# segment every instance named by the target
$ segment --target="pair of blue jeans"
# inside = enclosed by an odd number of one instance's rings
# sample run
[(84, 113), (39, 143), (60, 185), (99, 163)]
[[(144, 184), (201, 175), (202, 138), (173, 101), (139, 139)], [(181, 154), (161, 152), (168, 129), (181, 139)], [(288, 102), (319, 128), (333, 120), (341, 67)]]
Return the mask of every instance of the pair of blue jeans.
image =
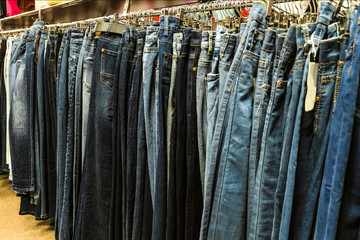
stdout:
[(201, 49), (198, 64), (196, 84), (196, 104), (197, 122), (198, 144), (199, 159), (201, 180), (202, 182), (202, 189), (203, 189), (205, 173), (206, 157), (206, 150), (207, 128), (207, 75), (211, 70), (212, 58), (214, 50), (216, 32), (212, 31), (202, 31)]
[[(359, 68), (356, 63), (359, 61), (359, 38), (358, 34), (359, 30), (359, 24), (357, 20), (360, 16), (360, 12), (358, 9), (356, 17), (352, 21), (350, 33), (350, 41), (345, 53), (345, 61), (342, 72), (335, 110), (332, 117), (329, 139), (329, 143), (326, 156), (323, 176), (320, 193), (315, 230), (315, 239), (342, 239), (340, 238), (354, 239), (358, 238), (358, 227), (346, 229), (346, 226), (351, 226), (351, 223), (358, 226), (358, 211), (356, 207), (356, 197), (352, 203), (349, 193), (349, 187), (353, 186), (353, 181), (356, 180), (357, 165), (356, 160), (357, 156), (351, 154), (356, 154), (355, 146), (357, 139), (357, 116), (359, 77)], [(349, 204), (341, 206), (342, 198)], [(346, 195), (343, 196), (345, 184), (349, 184), (346, 188)], [(352, 188), (351, 192), (357, 194), (356, 189)], [(345, 220), (342, 224), (340, 220), (340, 216)], [(346, 169), (350, 169), (345, 177)], [(336, 231), (339, 230), (338, 237)]]
[(254, 84), (253, 80), (256, 76), (259, 57), (261, 47), (264, 36), (264, 29), (267, 25), (265, 17), (266, 6), (261, 3), (254, 3), (249, 19), (228, 74), (225, 84), (223, 96), (220, 100), (219, 109), (216, 124), (209, 156), (209, 164), (206, 165), (208, 170), (218, 165), (217, 170), (212, 176), (205, 174), (205, 195), (204, 206), (200, 239), (233, 238), (245, 238), (246, 232), (246, 210), (248, 161), (251, 129), (253, 90)]
[(14, 71), (9, 78), (10, 82), (11, 107), (9, 124), (10, 132), (10, 142), (13, 167), (13, 189), (18, 192), (35, 192), (37, 180), (35, 171), (40, 172), (39, 165), (36, 160), (34, 117), (35, 83), (35, 64), (34, 60), (36, 51), (36, 41), (44, 22), (35, 22), (29, 30), (24, 32), (22, 39), (13, 56), (10, 71)]
[(281, 50), (278, 64), (273, 76), (270, 98), (266, 112), (263, 133), (261, 143), (261, 148), (258, 165), (256, 172), (254, 191), (254, 205), (253, 209), (254, 217), (251, 221), (251, 225), (249, 234), (250, 238), (259, 239), (267, 239), (271, 237), (274, 213), (273, 209), (275, 202), (275, 194), (279, 170), (282, 146), (282, 140), (285, 104), (287, 86), (291, 79), (291, 71), (295, 60), (296, 46), (296, 25), (291, 25), (286, 34)]
[[(310, 58), (310, 53), (306, 60), (303, 75), (301, 90), (295, 120), (295, 126), (293, 132), (292, 144), (291, 149), (287, 173), (287, 177), (285, 191), (279, 235), (280, 238), (288, 238), (290, 233), (290, 228), (294, 198), (294, 193), (296, 186), (296, 180), (297, 162), (298, 156), (303, 155), (307, 149), (300, 149), (300, 137), (305, 136), (306, 128), (306, 124), (309, 118), (304, 114), (305, 98), (307, 90), (307, 82)], [(335, 10), (335, 7), (327, 2), (322, 2), (320, 6), (320, 13), (312, 38), (312, 44), (309, 51), (314, 54), (318, 54), (319, 45), (321, 40), (331, 37), (337, 32), (335, 31), (328, 31), (328, 26), (330, 23)], [(302, 138), (303, 143), (309, 144), (308, 138)]]
[(297, 50), (294, 65), (292, 71), (292, 84), (287, 86), (287, 91), (286, 96), (288, 104), (287, 110), (284, 114), (284, 123), (283, 144), (280, 163), (279, 173), (275, 195), (274, 217), (272, 235), (272, 239), (278, 239), (281, 220), (282, 206), (284, 198), (286, 183), (288, 166), (290, 155), (295, 119), (301, 88), (306, 57), (308, 54), (309, 49), (307, 42), (315, 29), (316, 24), (297, 25), (296, 32), (296, 42)]
[[(118, 85), (120, 58), (122, 35), (105, 32), (96, 37), (97, 45), (94, 57), (94, 65), (92, 77), (89, 113), (87, 132), (87, 137), (85, 154), (83, 171), (80, 189), (76, 222), (75, 239), (105, 239), (114, 237), (114, 213), (113, 174), (116, 167), (116, 162), (114, 162), (113, 135), (114, 129), (113, 125), (114, 111), (114, 90)], [(109, 25), (116, 24), (110, 21)]]
[(252, 121), (252, 125), (250, 145), (249, 163), (248, 184), (248, 210), (247, 219), (248, 223), (247, 230), (249, 232), (251, 219), (256, 213), (252, 211), (253, 205), (253, 192), (255, 184), (255, 179), (261, 147), (261, 142), (264, 126), (266, 111), (269, 102), (272, 82), (273, 68), (273, 63), (275, 55), (275, 51), (276, 29), (270, 28), (265, 31), (264, 41), (261, 49), (254, 94)]

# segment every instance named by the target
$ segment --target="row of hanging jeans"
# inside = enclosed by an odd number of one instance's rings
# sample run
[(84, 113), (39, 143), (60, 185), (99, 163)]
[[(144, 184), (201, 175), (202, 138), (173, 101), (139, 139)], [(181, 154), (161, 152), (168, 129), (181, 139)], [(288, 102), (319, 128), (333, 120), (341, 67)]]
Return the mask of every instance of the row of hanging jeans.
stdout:
[[(110, 20), (105, 22), (107, 31), (97, 32), (95, 23), (84, 29), (70, 28), (60, 32), (50, 31), (39, 20), (19, 38), (11, 37), (1, 41), (0, 56), (0, 171), (9, 174), (13, 189), (21, 199), (20, 214), (33, 214), (38, 220), (49, 218), (55, 225), (55, 239), (357, 239), (360, 235), (360, 198), (357, 184), (360, 174), (358, 155), (358, 128), (360, 123), (358, 38), (360, 13), (355, 5), (349, 8), (344, 31), (339, 22), (334, 21), (336, 9), (329, 1), (321, 1), (317, 23), (291, 24), (287, 29), (271, 27), (266, 16), (267, 7), (261, 2), (254, 2), (247, 22), (235, 30), (218, 25), (215, 31), (181, 27), (181, 22), (177, 17), (165, 16), (144, 29), (131, 27)], [(122, 33), (111, 32), (112, 28), (123, 29)]]

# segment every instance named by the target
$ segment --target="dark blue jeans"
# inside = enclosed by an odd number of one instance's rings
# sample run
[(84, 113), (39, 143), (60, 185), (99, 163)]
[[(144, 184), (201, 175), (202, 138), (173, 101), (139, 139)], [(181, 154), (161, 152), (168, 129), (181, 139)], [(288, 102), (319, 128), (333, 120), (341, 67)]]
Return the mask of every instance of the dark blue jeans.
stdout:
[(113, 92), (117, 82), (120, 64), (119, 51), (122, 35), (104, 33), (96, 37), (98, 41), (94, 59), (94, 64), (91, 88), (89, 115), (87, 138), (85, 155), (83, 173), (81, 183), (75, 233), (75, 239), (108, 239), (112, 234), (114, 219), (112, 218), (113, 206), (112, 194), (113, 190), (112, 177), (113, 170), (116, 166), (113, 161), (113, 140), (114, 96)]
[(9, 172), (9, 167), (7, 163), (6, 162), (6, 151), (7, 121), (7, 107), (5, 82), (4, 66), (5, 52), (7, 51), (11, 51), (11, 49), (7, 49), (6, 44), (7, 46), (7, 41), (3, 39), (0, 43), (1, 48), (0, 51), (0, 105), (0, 125), (1, 123), (0, 132), (0, 152), (1, 150), (0, 157), (0, 174), (5, 172)]

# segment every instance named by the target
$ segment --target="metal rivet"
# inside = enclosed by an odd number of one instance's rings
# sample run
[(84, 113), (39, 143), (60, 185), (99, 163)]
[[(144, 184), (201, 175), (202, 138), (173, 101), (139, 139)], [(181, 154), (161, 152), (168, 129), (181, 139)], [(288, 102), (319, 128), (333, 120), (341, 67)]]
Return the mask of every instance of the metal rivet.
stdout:
[(264, 84), (263, 87), (265, 89), (269, 88), (268, 87), (268, 84)]
[(156, 74), (160, 73), (158, 72), (160, 71), (156, 70)]
[(103, 47), (101, 51), (104, 52), (105, 52), (105, 49)]
[(316, 98), (316, 101), (319, 101), (320, 99), (320, 97), (318, 95)]
[(198, 69), (195, 67), (193, 67), (193, 71), (196, 71)]
[(277, 81), (277, 85), (280, 86), (282, 85), (282, 82), (281, 81)]

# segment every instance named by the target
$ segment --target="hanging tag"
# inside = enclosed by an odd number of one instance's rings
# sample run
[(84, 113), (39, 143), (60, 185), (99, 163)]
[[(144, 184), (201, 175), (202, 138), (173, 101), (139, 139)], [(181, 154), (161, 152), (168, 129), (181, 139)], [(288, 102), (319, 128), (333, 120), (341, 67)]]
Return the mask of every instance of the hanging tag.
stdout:
[(317, 81), (318, 72), (319, 60), (317, 55), (313, 52), (311, 52), (309, 58), (310, 56), (309, 69), (307, 79), (307, 91), (305, 99), (305, 111), (308, 112), (314, 109), (316, 99)]

